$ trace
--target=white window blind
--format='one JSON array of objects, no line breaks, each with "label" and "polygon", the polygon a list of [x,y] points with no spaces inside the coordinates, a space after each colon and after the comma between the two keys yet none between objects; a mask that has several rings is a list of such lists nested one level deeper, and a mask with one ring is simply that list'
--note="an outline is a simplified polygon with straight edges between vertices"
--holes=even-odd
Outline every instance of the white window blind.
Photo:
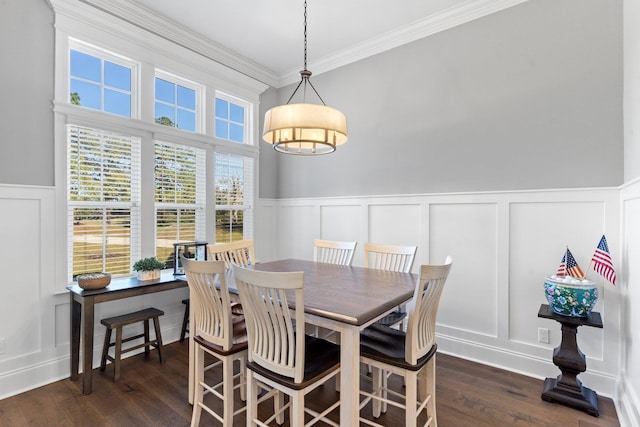
[{"label": "white window blind", "polygon": [[253,234],[254,169],[254,159],[249,157],[216,152],[215,183],[216,217],[216,242],[229,242],[252,238]]},{"label": "white window blind", "polygon": [[131,248],[138,248],[140,235],[139,223],[140,173],[140,139],[97,129],[68,125],[67,129],[68,147],[67,153],[68,177],[68,231],[69,279],[83,273],[104,271],[117,275],[125,275],[130,274],[133,254]]},{"label": "white window blind", "polygon": [[156,256],[160,261],[167,262],[167,268],[173,268],[173,244],[177,242],[190,242],[204,240],[206,227],[205,203],[206,191],[206,154],[204,150],[180,145],[156,141],[154,166],[156,225]]}]

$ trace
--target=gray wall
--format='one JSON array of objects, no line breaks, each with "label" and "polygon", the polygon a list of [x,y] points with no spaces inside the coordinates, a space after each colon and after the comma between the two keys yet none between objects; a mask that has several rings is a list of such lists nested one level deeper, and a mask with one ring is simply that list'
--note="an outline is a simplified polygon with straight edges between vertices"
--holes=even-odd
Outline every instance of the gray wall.
[{"label": "gray wall", "polygon": [[[603,0],[531,0],[525,3],[324,74],[313,76],[312,81],[326,102],[347,114],[350,141],[331,155],[311,158],[281,155],[276,158],[265,153],[271,146],[262,142],[261,169],[273,174],[261,177],[261,196],[282,198],[495,190],[564,188],[620,185],[623,181],[622,56],[622,3]],[[273,102],[273,94],[267,94],[261,105],[262,115]],[[285,102],[293,87],[278,90],[279,102]]]},{"label": "gray wall", "polygon": [[0,82],[2,82],[2,95],[0,99],[0,183],[11,184],[44,185],[49,186],[54,185],[54,146],[52,101],[54,92],[54,41],[53,12],[44,0],[0,0],[0,54],[2,61],[0,68]]}]

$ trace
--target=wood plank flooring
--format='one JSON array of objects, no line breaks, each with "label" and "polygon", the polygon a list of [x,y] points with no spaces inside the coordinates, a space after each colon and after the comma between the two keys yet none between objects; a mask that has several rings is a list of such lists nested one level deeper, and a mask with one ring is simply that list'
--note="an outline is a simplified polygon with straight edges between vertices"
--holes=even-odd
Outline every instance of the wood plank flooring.
[{"label": "wood plank flooring", "polygon": [[[187,426],[190,422],[192,408],[187,402],[187,375],[188,357],[187,342],[166,345],[163,352],[167,363],[160,364],[154,351],[148,360],[141,354],[123,360],[121,378],[117,383],[112,381],[113,369],[110,364],[104,372],[94,371],[94,392],[86,397],[81,394],[81,380],[74,382],[66,379],[0,401],[0,426]],[[561,426],[566,427],[615,427],[620,425],[611,399],[599,397],[600,417],[593,417],[583,412],[560,405],[543,401],[540,397],[542,381],[495,368],[440,354],[437,360],[437,414],[439,427]],[[318,408],[339,395],[335,391],[334,382],[330,382],[321,387],[308,398],[309,405]],[[389,407],[389,411],[378,419],[386,425],[395,427],[404,425],[402,411]],[[220,425],[208,414],[203,412],[201,426]],[[397,390],[402,388],[399,379],[392,378],[390,382]],[[244,416],[234,421],[234,426],[245,426]],[[261,411],[268,411],[271,407],[268,403],[261,406]],[[331,413],[331,418],[337,420],[339,413]],[[363,414],[370,414],[370,408],[365,408]]]}]

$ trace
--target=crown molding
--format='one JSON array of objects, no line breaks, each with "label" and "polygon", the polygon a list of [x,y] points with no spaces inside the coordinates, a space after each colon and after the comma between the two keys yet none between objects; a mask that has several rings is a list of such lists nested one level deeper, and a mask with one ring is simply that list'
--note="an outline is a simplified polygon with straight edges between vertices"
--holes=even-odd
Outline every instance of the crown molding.
[{"label": "crown molding", "polygon": [[[123,20],[137,27],[201,55],[209,59],[270,86],[277,86],[278,78],[275,73],[207,38],[202,35],[182,26],[131,0],[73,0],[83,3],[108,14]],[[61,0],[51,0],[55,4]]]},{"label": "crown molding", "polygon": [[[471,0],[462,5],[453,7],[382,35],[365,41],[331,55],[310,62],[308,68],[316,75],[335,69],[428,36],[474,20],[522,3],[529,0]],[[277,87],[285,86],[299,81],[299,70],[295,69],[280,77]]]},{"label": "crown molding", "polygon": [[[273,71],[266,68],[185,27],[178,24],[137,3],[133,0],[49,0],[55,9],[66,8],[69,12],[74,4],[81,3],[85,4],[196,53],[265,84],[277,88],[298,82],[300,70],[296,69],[279,76]],[[529,0],[470,0],[459,6],[453,7],[377,37],[373,38],[312,62],[308,68],[318,75],[408,43],[525,2]]]}]

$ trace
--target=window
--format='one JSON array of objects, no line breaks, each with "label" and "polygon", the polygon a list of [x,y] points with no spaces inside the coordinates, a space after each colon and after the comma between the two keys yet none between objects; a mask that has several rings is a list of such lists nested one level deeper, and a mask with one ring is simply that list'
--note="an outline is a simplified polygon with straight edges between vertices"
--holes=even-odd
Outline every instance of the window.
[{"label": "window", "polygon": [[253,193],[253,158],[236,155],[216,153],[215,180],[216,216],[216,242],[232,242],[252,237],[253,211],[252,207]]},{"label": "window", "polygon": [[193,132],[197,131],[197,123],[196,119],[197,109],[197,93],[196,89],[179,84],[167,77],[155,77],[155,122],[159,124]]},{"label": "window", "polygon": [[221,98],[219,94],[215,101],[215,137],[240,143],[245,143],[245,106]]},{"label": "window", "polygon": [[154,163],[156,230],[156,255],[159,260],[167,262],[167,268],[173,268],[173,244],[177,242],[190,242],[198,240],[204,240],[205,234],[205,151],[200,149],[162,142],[156,142]]},{"label": "window", "polygon": [[132,67],[114,62],[76,50],[70,49],[70,77],[69,81],[70,93],[69,103],[126,117],[132,117]]},{"label": "window", "polygon": [[[220,93],[216,85],[229,80],[210,72],[218,65],[212,63],[207,73],[192,66],[195,52],[153,45],[153,55],[137,43],[119,43],[117,52],[66,36],[64,31],[75,32],[75,26],[59,30],[56,69],[56,79],[64,90],[56,93],[55,124],[63,123],[63,132],[56,131],[56,168],[66,175],[66,185],[56,187],[56,196],[66,203],[66,210],[55,214],[65,216],[67,228],[61,228],[57,237],[67,241],[66,256],[60,258],[70,283],[77,274],[105,271],[117,276],[131,276],[133,263],[141,258],[155,256],[172,268],[174,243],[189,241],[230,241],[253,237],[253,185],[258,147],[246,143],[251,140],[251,116],[258,94],[251,101]],[[204,99],[217,99],[223,101],[219,109],[226,127],[225,141],[215,137],[214,117],[205,117]],[[96,39],[112,44],[114,35],[106,27],[102,38],[99,31],[92,35]],[[240,75],[239,83],[230,85],[231,89],[247,94]],[[162,71],[162,67],[169,67],[182,77]],[[227,141],[245,144],[240,146]]]},{"label": "window", "polygon": [[70,254],[69,273],[70,277],[75,277],[79,274],[104,271],[117,275],[129,274],[131,270],[132,248],[137,243],[139,234],[139,212],[137,208],[139,200],[139,179],[140,139],[97,129],[74,126],[68,126],[68,219],[71,223],[68,228],[68,246]]}]

